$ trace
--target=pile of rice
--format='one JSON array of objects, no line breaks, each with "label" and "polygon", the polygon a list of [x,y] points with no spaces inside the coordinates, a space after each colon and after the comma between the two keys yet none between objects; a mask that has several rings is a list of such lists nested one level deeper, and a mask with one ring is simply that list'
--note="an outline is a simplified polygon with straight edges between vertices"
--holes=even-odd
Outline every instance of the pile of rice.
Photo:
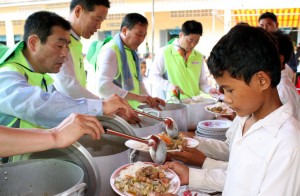
[{"label": "pile of rice", "polygon": [[146,144],[139,142],[138,142],[134,143],[135,150],[136,149],[141,150],[145,150],[145,151],[149,150],[149,146]]},{"label": "pile of rice", "polygon": [[123,179],[127,176],[129,175],[130,176],[135,176],[136,171],[141,168],[144,167],[149,166],[149,164],[146,164],[142,162],[139,161],[127,167],[126,169],[122,170],[121,171],[119,174],[118,178]]}]

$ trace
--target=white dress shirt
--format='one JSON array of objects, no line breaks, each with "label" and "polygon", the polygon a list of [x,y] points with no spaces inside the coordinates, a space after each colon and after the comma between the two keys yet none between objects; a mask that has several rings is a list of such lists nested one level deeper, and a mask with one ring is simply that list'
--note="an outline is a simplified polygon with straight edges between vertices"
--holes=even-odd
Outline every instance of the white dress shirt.
[{"label": "white dress shirt", "polygon": [[[18,72],[12,71],[2,71],[0,77],[0,113],[17,117],[45,128],[52,128],[56,126],[72,113],[88,114],[94,116],[103,114],[102,109],[102,100],[90,99],[74,99],[58,91],[52,93],[48,93],[44,91],[39,87],[28,84],[27,80],[23,75]],[[50,85],[47,89],[51,89]]]},{"label": "white dress shirt", "polygon": [[300,108],[299,110],[300,102],[300,96],[297,91],[295,86],[288,75],[288,73],[287,69],[285,69],[281,71],[281,78],[280,82],[277,87],[278,92],[280,99],[282,103],[287,103],[288,101],[291,106],[292,106],[293,112],[294,117],[300,122]]},{"label": "white dress shirt", "polygon": [[231,138],[232,133],[235,129],[229,128],[226,133],[226,141],[222,141],[218,140],[205,138],[195,137],[199,142],[197,149],[202,152],[207,156],[203,164],[201,169],[193,168],[189,168],[189,188],[192,189],[208,190],[215,191],[221,191],[222,193],[224,187],[229,157],[229,145]]},{"label": "white dress shirt", "polygon": [[300,124],[292,115],[292,109],[289,104],[285,104],[264,118],[252,125],[245,135],[241,135],[247,117],[240,118],[240,120],[233,122],[232,127],[236,130],[233,134],[230,144],[230,156],[223,195],[228,196],[281,196],[285,195],[292,196],[296,196],[300,195],[300,172],[299,168],[300,158]]},{"label": "white dress shirt", "polygon": [[288,77],[288,79],[289,77],[292,82],[294,79],[294,73],[290,66],[287,64],[285,64],[285,70],[286,74]]},{"label": "white dress shirt", "polygon": [[[99,94],[100,97],[106,98],[113,94],[116,94],[123,98],[125,98],[128,92],[127,90],[121,88],[113,83],[113,82],[115,78],[119,73],[117,58],[116,54],[115,53],[111,48],[108,47],[102,50],[101,50],[99,54],[99,58],[97,58],[97,65],[98,69],[96,73],[96,80],[98,81],[96,84],[96,90]],[[140,82],[140,90],[141,94],[148,94],[143,82]]]},{"label": "white dress shirt", "polygon": [[[63,64],[63,65],[58,73],[54,74],[49,74],[54,80],[54,85],[57,90],[66,94],[76,99],[79,98],[98,99],[100,98],[89,91],[89,90],[82,86],[76,77],[73,60],[74,60],[72,56],[70,52],[69,51],[67,59]],[[80,37],[73,31],[71,29],[71,34],[78,40],[80,41]],[[79,57],[74,57],[74,58],[78,58]]]}]

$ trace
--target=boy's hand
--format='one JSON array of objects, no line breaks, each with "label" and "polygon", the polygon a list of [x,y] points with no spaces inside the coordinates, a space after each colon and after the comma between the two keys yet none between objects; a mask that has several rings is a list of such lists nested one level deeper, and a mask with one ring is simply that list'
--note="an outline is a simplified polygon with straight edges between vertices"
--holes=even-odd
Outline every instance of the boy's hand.
[{"label": "boy's hand", "polygon": [[200,151],[194,148],[190,148],[184,147],[183,146],[182,151],[168,152],[168,157],[170,157],[181,161],[187,164],[192,165],[198,166],[202,166],[206,158],[206,156]]},{"label": "boy's hand", "polygon": [[189,183],[189,168],[186,166],[178,162],[174,161],[170,162],[167,162],[161,167],[166,169],[167,168],[172,170],[179,176],[181,185],[188,185]]}]

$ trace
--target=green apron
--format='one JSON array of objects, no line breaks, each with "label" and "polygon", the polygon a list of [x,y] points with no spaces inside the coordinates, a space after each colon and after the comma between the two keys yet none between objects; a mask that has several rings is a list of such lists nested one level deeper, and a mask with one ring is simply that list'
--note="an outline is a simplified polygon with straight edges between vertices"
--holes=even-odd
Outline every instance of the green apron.
[{"label": "green apron", "polygon": [[82,45],[80,41],[81,40],[78,40],[71,35],[71,42],[69,46],[71,55],[72,57],[76,78],[83,87],[86,87],[86,73],[84,67],[82,49]]},{"label": "green apron", "polygon": [[[200,94],[199,83],[200,74],[201,74],[203,56],[197,51],[193,50],[189,57],[186,63],[184,59],[176,50],[173,44],[165,46],[164,53],[164,62],[169,81],[173,84],[179,86],[187,95],[191,96],[195,96]],[[183,93],[182,98],[188,98]]]}]

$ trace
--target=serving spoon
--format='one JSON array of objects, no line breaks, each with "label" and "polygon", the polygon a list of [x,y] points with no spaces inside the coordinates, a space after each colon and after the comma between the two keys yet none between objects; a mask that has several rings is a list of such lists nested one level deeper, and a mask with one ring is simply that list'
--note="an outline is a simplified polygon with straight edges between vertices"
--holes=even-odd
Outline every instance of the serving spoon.
[{"label": "serving spoon", "polygon": [[177,138],[179,134],[178,128],[176,123],[173,119],[169,117],[163,118],[157,117],[153,115],[133,109],[135,110],[133,111],[144,116],[146,116],[150,118],[156,119],[156,120],[164,122],[166,126],[166,130],[168,134],[171,138]]},{"label": "serving spoon", "polygon": [[123,133],[119,132],[109,129],[105,129],[105,133],[108,134],[118,136],[124,138],[134,140],[143,143],[147,144],[149,147],[149,152],[151,157],[154,162],[158,164],[162,164],[165,162],[167,153],[167,148],[165,143],[161,141],[161,140],[158,136],[154,135],[152,135],[145,139],[137,137]]}]

